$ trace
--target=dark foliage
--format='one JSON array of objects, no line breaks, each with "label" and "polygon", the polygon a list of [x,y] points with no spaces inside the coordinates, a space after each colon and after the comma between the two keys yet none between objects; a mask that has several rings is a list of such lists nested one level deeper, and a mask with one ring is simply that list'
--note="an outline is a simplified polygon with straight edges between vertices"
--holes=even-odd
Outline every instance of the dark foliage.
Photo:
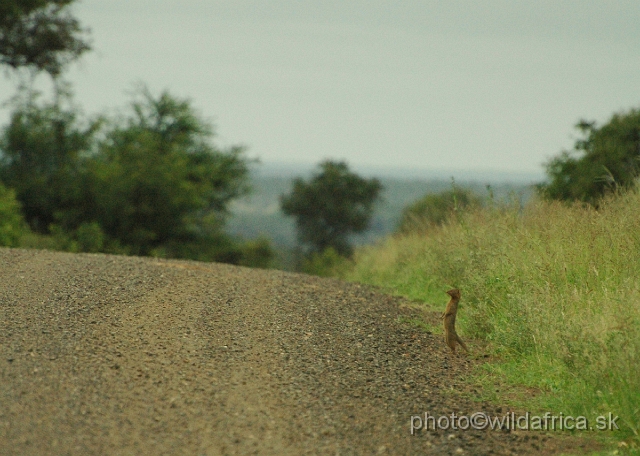
[{"label": "dark foliage", "polygon": [[80,114],[70,103],[69,94],[59,93],[55,102],[39,104],[32,94],[26,95],[26,101],[17,105],[11,116],[10,123],[3,129],[0,138],[0,178],[5,185],[15,189],[26,220],[34,231],[47,234],[50,226],[63,214],[68,218],[79,209],[78,205],[82,199],[83,185],[86,178],[83,168],[83,159],[93,147],[95,135],[101,124],[101,120],[92,120],[85,125],[79,120]]},{"label": "dark foliage", "polygon": [[539,193],[547,198],[569,201],[579,201],[594,204],[607,192],[632,186],[638,176],[640,169],[640,110],[635,109],[625,113],[615,114],[608,123],[600,127],[593,122],[582,121],[575,126],[581,132],[581,138],[576,141],[573,151],[563,151],[559,156],[552,159],[545,167],[550,181],[538,186]]},{"label": "dark foliage", "polygon": [[331,246],[339,255],[350,256],[352,252],[348,237],[351,233],[363,232],[368,226],[372,215],[374,203],[377,199],[382,188],[378,179],[365,179],[349,171],[347,164],[343,162],[326,161],[320,164],[320,172],[316,174],[307,182],[300,178],[294,179],[292,192],[281,196],[281,207],[285,215],[295,216],[299,240],[309,253],[320,253]]},{"label": "dark foliage", "polygon": [[23,67],[38,71],[44,71],[55,78],[60,75],[65,65],[76,59],[91,48],[86,37],[87,32],[81,28],[78,21],[70,14],[68,7],[75,0],[1,0],[0,5],[0,64],[4,64],[14,69]]},{"label": "dark foliage", "polygon": [[215,261],[266,267],[274,255],[268,242],[261,240],[246,245],[232,239],[222,231],[230,201],[248,192],[248,162],[241,146],[222,150],[212,144],[212,128],[196,115],[189,101],[176,99],[166,92],[155,98],[144,88],[132,104],[130,115],[113,123],[100,118],[82,126],[79,113],[71,106],[68,95],[59,92],[54,103],[40,104],[30,96],[14,110],[11,122],[0,135],[0,179],[15,190],[27,222],[38,233],[52,237],[56,246],[70,251],[109,252]]},{"label": "dark foliage", "polygon": [[[169,256],[185,256],[189,246],[207,241],[218,244],[230,200],[248,192],[248,167],[241,146],[219,151],[211,142],[212,131],[210,126],[195,115],[189,101],[177,99],[165,92],[156,98],[143,89],[132,106],[132,114],[121,124],[110,129],[95,155],[87,163],[90,180],[88,210],[83,219],[96,220],[108,236],[129,247],[134,254],[148,255],[159,249],[168,252]],[[199,249],[201,254],[207,256],[211,251]]]}]

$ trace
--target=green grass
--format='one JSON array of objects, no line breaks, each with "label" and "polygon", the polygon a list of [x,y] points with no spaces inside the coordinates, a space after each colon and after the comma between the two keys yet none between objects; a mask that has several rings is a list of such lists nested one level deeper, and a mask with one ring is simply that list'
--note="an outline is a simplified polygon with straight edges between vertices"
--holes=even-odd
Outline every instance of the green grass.
[{"label": "green grass", "polygon": [[523,400],[522,406],[572,415],[584,415],[590,419],[611,412],[619,416],[620,431],[608,434],[630,449],[640,446],[640,192],[630,192],[604,201],[598,210],[549,202],[533,201],[525,207],[492,207],[453,217],[447,225],[423,232],[391,237],[376,245],[357,250],[354,267],[343,274],[346,279],[380,286],[394,293],[424,302],[429,307],[442,310],[447,300],[444,291],[457,286],[462,293],[458,324],[460,335],[482,340],[483,348],[500,361],[485,365],[485,378],[535,389],[542,393]]}]

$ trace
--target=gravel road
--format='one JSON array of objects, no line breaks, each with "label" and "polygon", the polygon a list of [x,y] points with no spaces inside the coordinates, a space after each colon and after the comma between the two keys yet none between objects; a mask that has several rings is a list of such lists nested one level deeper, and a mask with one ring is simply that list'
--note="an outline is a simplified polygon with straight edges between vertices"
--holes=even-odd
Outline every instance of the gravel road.
[{"label": "gravel road", "polygon": [[485,411],[491,415],[504,413],[506,409],[470,401],[450,391],[464,389],[462,380],[476,361],[450,355],[440,336],[428,334],[398,318],[416,311],[403,307],[403,301],[364,286],[310,276],[221,265],[100,255],[84,255],[0,248],[0,455],[112,455],[169,454],[208,455],[257,454],[271,455],[336,454],[553,454],[581,443],[535,432],[459,431],[425,431],[410,435],[410,417],[428,412],[435,416]]}]

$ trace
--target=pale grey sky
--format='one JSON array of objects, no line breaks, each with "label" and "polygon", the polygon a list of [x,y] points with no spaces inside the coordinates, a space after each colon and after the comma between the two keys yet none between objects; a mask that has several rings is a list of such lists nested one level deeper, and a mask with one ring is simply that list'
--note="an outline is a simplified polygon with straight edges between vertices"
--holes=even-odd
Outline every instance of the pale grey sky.
[{"label": "pale grey sky", "polygon": [[[574,143],[573,125],[582,117],[605,122],[614,112],[640,106],[640,1],[487,0],[477,1],[403,1],[347,0],[333,1],[229,0],[83,0],[73,8],[82,24],[92,29],[94,50],[69,70],[67,77],[74,85],[77,101],[88,114],[125,106],[134,83],[145,82],[155,94],[164,89],[192,100],[196,108],[215,123],[219,144],[246,144],[250,155],[265,162],[286,161],[316,163],[325,158],[344,159],[355,166],[402,167],[431,169],[542,172],[542,163]],[[0,98],[6,99],[15,89],[5,77],[0,82]]]}]

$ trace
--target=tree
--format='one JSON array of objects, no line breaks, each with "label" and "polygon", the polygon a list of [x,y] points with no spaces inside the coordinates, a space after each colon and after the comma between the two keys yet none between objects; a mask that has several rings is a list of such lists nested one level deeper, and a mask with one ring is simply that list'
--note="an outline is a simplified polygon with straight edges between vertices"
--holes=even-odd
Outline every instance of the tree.
[{"label": "tree", "polygon": [[349,256],[353,253],[348,237],[352,233],[359,233],[367,228],[373,212],[373,206],[378,197],[382,187],[377,179],[364,179],[349,171],[347,164],[343,162],[326,161],[320,164],[320,172],[316,174],[307,182],[300,178],[294,179],[292,193],[280,197],[281,208],[286,215],[295,216],[299,240],[306,248],[308,253],[320,253],[331,246],[340,255]]},{"label": "tree", "polygon": [[228,214],[228,205],[231,200],[248,192],[248,161],[243,155],[243,147],[236,146],[222,151],[211,143],[212,127],[197,116],[188,100],[180,100],[165,92],[156,98],[143,88],[132,103],[130,114],[116,122],[101,118],[81,123],[79,112],[70,104],[70,94],[59,93],[54,103],[37,103],[28,93],[26,100],[15,109],[9,125],[0,134],[0,180],[14,189],[27,221],[36,232],[52,237],[57,248],[72,251],[110,252],[185,258],[268,267],[274,253],[266,241],[244,244],[230,238],[222,229]]},{"label": "tree", "polygon": [[550,181],[538,186],[539,193],[546,198],[570,201],[575,200],[595,204],[608,191],[633,185],[640,171],[640,109],[633,109],[627,112],[615,114],[605,125],[598,127],[595,122],[580,121],[576,126],[582,136],[575,143],[573,151],[564,151],[546,164],[546,171]]},{"label": "tree", "polygon": [[55,79],[61,74],[63,67],[91,48],[86,37],[87,31],[80,27],[79,22],[69,13],[68,6],[76,0],[1,0],[0,5],[0,64],[4,64],[14,69],[27,68],[36,72],[45,71]]},{"label": "tree", "polygon": [[401,220],[398,227],[398,231],[403,232],[409,232],[417,230],[422,230],[434,226],[439,225],[446,221],[456,210],[477,207],[481,205],[481,199],[469,190],[463,189],[455,186],[450,190],[435,194],[428,194],[403,209]]},{"label": "tree", "polygon": [[44,234],[48,233],[52,223],[56,223],[63,214],[65,218],[69,218],[72,212],[77,212],[83,196],[83,158],[89,154],[94,144],[95,135],[101,125],[101,119],[84,122],[80,121],[81,115],[71,102],[71,95],[59,87],[55,102],[38,103],[36,94],[30,93],[24,94],[24,100],[18,103],[11,116],[9,125],[3,128],[0,138],[0,179],[6,186],[14,188],[26,220],[34,231]]},{"label": "tree", "polygon": [[[211,144],[212,128],[196,115],[189,101],[178,99],[165,92],[156,98],[143,88],[133,103],[131,116],[108,131],[96,154],[87,163],[90,184],[83,221],[97,221],[107,236],[130,248],[131,253],[141,255],[159,254],[180,257],[198,255],[198,259],[217,259],[216,254],[222,251],[221,244],[227,241],[221,230],[227,214],[227,206],[231,200],[247,192],[248,162],[243,155],[243,148],[236,146],[222,151]],[[241,261],[239,252],[236,258],[223,258],[231,263]]]}]

